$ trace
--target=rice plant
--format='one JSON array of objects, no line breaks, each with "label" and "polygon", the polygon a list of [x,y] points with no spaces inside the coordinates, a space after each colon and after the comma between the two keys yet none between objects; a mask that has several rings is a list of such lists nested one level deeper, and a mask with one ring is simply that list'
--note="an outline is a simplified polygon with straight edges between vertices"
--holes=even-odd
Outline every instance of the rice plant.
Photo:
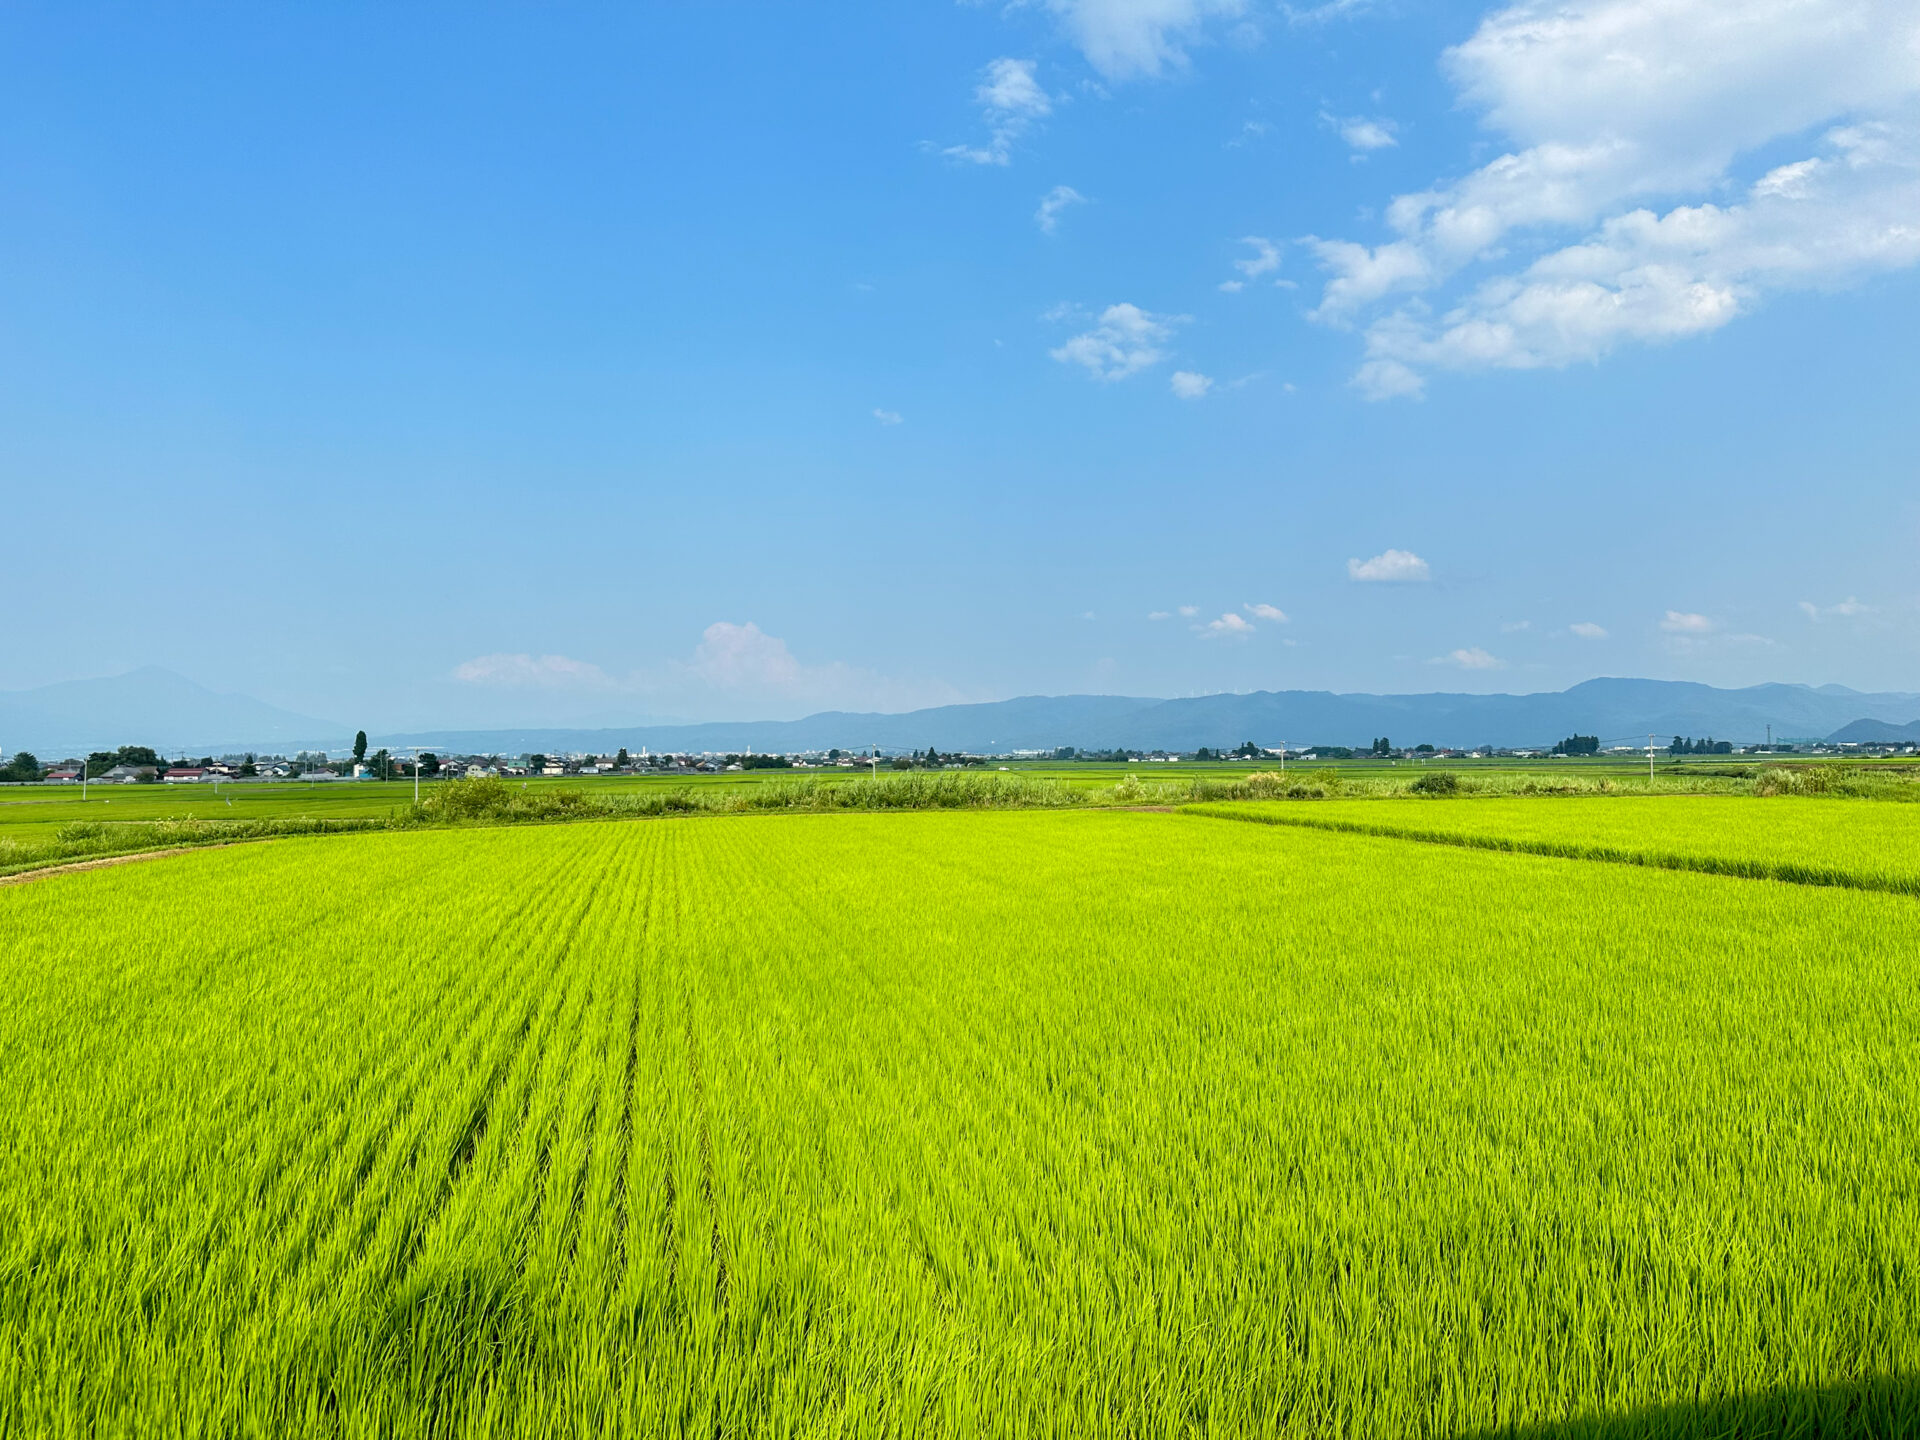
[{"label": "rice plant", "polygon": [[237,847],[0,891],[0,1433],[26,1435],[1036,1435],[1901,1434],[1920,1424],[1920,1130],[1920,964],[1912,899],[1134,811],[753,815],[728,823],[421,830]]}]

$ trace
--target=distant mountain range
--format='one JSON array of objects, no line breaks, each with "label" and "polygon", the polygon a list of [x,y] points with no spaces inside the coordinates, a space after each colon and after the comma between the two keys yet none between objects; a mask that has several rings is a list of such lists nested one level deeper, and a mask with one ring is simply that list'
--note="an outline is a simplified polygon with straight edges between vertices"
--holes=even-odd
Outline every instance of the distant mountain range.
[{"label": "distant mountain range", "polygon": [[1695,683],[1629,679],[1595,679],[1565,691],[1525,695],[1416,694],[1399,696],[1296,691],[1170,699],[1104,696],[1028,697],[986,704],[947,706],[894,715],[829,712],[789,722],[720,723],[591,730],[434,731],[389,738],[386,743],[423,745],[474,753],[608,752],[622,746],[660,751],[791,751],[878,746],[886,750],[936,748],[988,753],[1061,747],[1187,750],[1201,746],[1338,744],[1363,747],[1381,735],[1400,745],[1430,743],[1444,747],[1548,745],[1572,733],[1598,735],[1603,744],[1643,744],[1650,733],[1663,744],[1676,734],[1748,742],[1772,738],[1817,738],[1858,720],[1899,723],[1920,716],[1920,694],[1865,694],[1837,686],[1764,685],[1729,691]]},{"label": "distant mountain range", "polygon": [[352,732],[339,724],[286,711],[242,695],[216,693],[163,668],[145,667],[119,676],[67,682],[22,691],[0,692],[0,744],[8,754],[27,749],[46,761],[129,744],[148,745],[166,753],[214,754],[230,751],[340,747],[350,741]]},{"label": "distant mountain range", "polygon": [[[1382,735],[1397,745],[1540,747],[1572,734],[1598,735],[1603,744],[1644,744],[1649,733],[1663,743],[1676,734],[1746,742],[1815,737],[1868,742],[1920,740],[1920,693],[1865,694],[1842,687],[1772,684],[1729,690],[1689,682],[1597,678],[1564,691],[1521,695],[1418,694],[1384,695],[1290,691],[1164,699],[1112,696],[1033,697],[890,714],[828,712],[797,720],[583,729],[535,728],[374,734],[375,745],[422,746],[457,753],[664,751],[793,751],[867,747],[999,753],[1061,747],[1191,750],[1200,746],[1336,744],[1363,747]],[[218,694],[165,670],[149,667],[120,676],[0,693],[0,747],[56,758],[126,744],[145,744],[174,754],[345,748],[352,728],[236,695]]]},{"label": "distant mountain range", "polygon": [[1896,725],[1875,719],[1861,719],[1844,726],[1827,738],[1835,743],[1882,744],[1920,743],[1920,719],[1905,725]]}]

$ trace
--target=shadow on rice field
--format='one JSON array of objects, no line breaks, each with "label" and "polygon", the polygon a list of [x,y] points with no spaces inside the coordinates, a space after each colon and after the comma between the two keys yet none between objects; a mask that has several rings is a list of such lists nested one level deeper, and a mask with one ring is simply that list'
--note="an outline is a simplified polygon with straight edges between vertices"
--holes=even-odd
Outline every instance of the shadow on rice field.
[{"label": "shadow on rice field", "polygon": [[1619,1414],[1586,1416],[1569,1421],[1462,1432],[1454,1440],[1777,1440],[1827,1440],[1831,1437],[1893,1437],[1920,1434],[1920,1376],[1894,1375],[1830,1385],[1787,1388],[1769,1392],[1643,1409]]}]

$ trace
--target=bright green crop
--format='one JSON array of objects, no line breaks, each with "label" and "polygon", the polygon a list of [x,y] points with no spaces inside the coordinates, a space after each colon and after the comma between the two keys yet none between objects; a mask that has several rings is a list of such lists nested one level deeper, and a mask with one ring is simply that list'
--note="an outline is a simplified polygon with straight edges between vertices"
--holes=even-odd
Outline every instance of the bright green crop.
[{"label": "bright green crop", "polygon": [[0,1434],[1456,1436],[1584,1418],[1636,1433],[1898,1434],[1920,1423],[1920,998],[1914,900],[1140,812],[1041,812],[761,817],[286,839],[0,889]]},{"label": "bright green crop", "polygon": [[1191,813],[1375,835],[1394,835],[1483,848],[1616,861],[1816,884],[1849,885],[1920,896],[1920,810],[1910,805],[1831,799],[1689,796],[1425,799],[1194,806]]}]

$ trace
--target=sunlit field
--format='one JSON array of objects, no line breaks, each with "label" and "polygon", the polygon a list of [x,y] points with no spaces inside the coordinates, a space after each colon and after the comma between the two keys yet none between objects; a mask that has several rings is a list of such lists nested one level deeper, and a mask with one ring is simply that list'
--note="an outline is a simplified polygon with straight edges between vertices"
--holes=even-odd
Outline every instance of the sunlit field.
[{"label": "sunlit field", "polygon": [[[1112,810],[741,816],[287,839],[36,881],[0,893],[0,1432],[15,1434],[1085,1435],[1898,1434],[1919,1424],[1920,1318],[1920,925],[1909,897],[1159,813]],[[1808,802],[1741,800],[1784,848],[1823,846]],[[1651,825],[1665,801],[1531,801],[1557,813],[1618,806]],[[1351,808],[1442,816],[1452,802],[1375,801]]]}]

